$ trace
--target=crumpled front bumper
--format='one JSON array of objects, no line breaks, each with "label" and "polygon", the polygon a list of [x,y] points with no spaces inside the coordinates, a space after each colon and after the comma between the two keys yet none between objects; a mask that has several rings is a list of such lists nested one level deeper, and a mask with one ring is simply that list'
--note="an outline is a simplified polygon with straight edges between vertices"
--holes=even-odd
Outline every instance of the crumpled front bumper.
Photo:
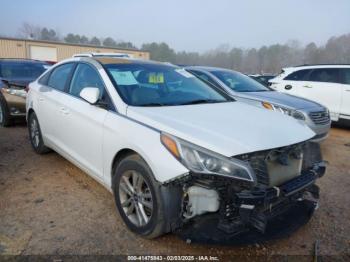
[{"label": "crumpled front bumper", "polygon": [[183,238],[199,242],[213,243],[230,242],[235,243],[258,242],[276,238],[276,234],[282,237],[284,233],[289,234],[304,224],[308,222],[314,211],[318,206],[319,189],[315,184],[316,179],[324,175],[326,168],[325,163],[320,162],[297,177],[277,187],[263,189],[245,190],[231,195],[229,199],[221,199],[226,202],[225,206],[217,213],[208,214],[196,217],[177,232]]}]

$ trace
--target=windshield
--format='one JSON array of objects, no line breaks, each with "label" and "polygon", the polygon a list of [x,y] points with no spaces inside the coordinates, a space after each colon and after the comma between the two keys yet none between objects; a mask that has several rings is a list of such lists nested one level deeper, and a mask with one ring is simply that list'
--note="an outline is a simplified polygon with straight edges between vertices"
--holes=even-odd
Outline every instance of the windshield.
[{"label": "windshield", "polygon": [[115,84],[117,90],[120,95],[127,104],[135,106],[168,106],[207,103],[216,103],[232,101],[229,97],[220,91],[212,88],[185,70],[177,67],[159,64],[137,63],[126,63],[124,64],[107,64],[105,67]]},{"label": "windshield", "polygon": [[49,65],[42,63],[38,63],[16,62],[12,61],[6,62],[8,61],[4,62],[0,62],[0,76],[4,78],[13,79],[35,79],[41,75],[49,66]]},{"label": "windshield", "polygon": [[227,86],[234,91],[239,92],[254,92],[271,91],[271,90],[254,80],[249,77],[237,72],[231,71],[212,71],[211,73],[217,77],[219,79]]}]

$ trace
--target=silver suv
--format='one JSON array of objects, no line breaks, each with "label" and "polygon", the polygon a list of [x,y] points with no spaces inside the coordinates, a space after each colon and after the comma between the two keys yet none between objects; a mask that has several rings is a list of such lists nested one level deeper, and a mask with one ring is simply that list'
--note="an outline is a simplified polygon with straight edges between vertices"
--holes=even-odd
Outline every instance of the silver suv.
[{"label": "silver suv", "polygon": [[331,123],[328,109],[319,104],[309,100],[277,92],[261,84],[245,75],[235,71],[221,68],[196,66],[189,67],[185,69],[201,79],[224,91],[232,96],[237,100],[254,105],[286,114],[291,116],[298,120],[305,122],[316,134],[314,138],[315,141],[321,141],[327,137]]}]

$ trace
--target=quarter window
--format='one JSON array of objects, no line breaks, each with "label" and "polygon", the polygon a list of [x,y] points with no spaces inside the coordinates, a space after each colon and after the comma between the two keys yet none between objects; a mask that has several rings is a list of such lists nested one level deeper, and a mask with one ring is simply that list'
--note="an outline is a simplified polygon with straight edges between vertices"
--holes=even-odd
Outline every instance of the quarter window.
[{"label": "quarter window", "polygon": [[339,70],[335,68],[324,68],[320,69],[315,69],[310,73],[308,81],[319,82],[330,82],[335,83],[339,82]]},{"label": "quarter window", "polygon": [[74,96],[79,97],[81,90],[86,87],[92,87],[99,88],[100,92],[100,97],[102,97],[104,89],[104,86],[102,81],[97,72],[90,66],[86,64],[79,64],[76,69],[73,77],[71,83],[69,93],[73,95]]},{"label": "quarter window", "polygon": [[284,80],[299,81],[300,81],[304,80],[305,76],[312,70],[308,69],[305,69],[303,70],[299,70],[290,74],[284,78]]},{"label": "quarter window", "polygon": [[66,85],[72,69],[74,64],[72,63],[68,63],[70,64],[64,64],[55,68],[51,74],[50,75],[48,82],[48,86],[49,86],[58,90],[63,91],[64,91]]}]

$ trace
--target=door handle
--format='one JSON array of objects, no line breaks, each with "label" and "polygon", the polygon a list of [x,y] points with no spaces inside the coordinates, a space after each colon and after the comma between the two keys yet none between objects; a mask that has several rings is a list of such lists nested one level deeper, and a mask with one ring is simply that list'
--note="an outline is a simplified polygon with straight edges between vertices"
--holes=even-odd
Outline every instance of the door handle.
[{"label": "door handle", "polygon": [[345,90],[348,92],[350,92],[350,90]]},{"label": "door handle", "polygon": [[40,97],[39,100],[41,102],[45,101],[43,100],[45,99]]},{"label": "door handle", "polygon": [[63,107],[61,107],[60,110],[60,112],[66,115],[69,114],[69,110]]},{"label": "door handle", "polygon": [[292,85],[286,85],[285,88],[287,90],[291,90],[292,89]]},{"label": "door handle", "polygon": [[305,88],[312,88],[312,86],[306,85],[302,86]]}]

